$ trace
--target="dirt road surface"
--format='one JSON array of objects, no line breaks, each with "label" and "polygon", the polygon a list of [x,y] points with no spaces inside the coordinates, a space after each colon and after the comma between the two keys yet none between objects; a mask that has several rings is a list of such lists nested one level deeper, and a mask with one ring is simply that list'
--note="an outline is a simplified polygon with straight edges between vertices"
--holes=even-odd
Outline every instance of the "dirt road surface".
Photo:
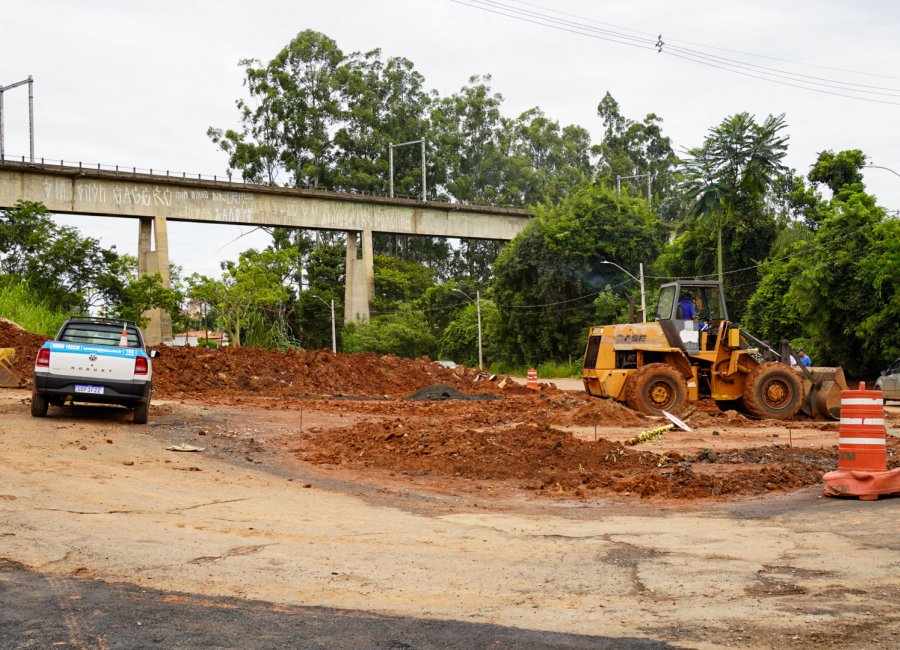
[{"label": "dirt road surface", "polygon": [[[612,418],[604,402],[565,393],[490,401],[309,400],[242,397],[196,400],[184,395],[153,404],[149,426],[132,425],[127,411],[111,408],[53,408],[44,420],[29,417],[27,390],[0,391],[0,642],[3,647],[383,647],[387,648],[552,647],[818,648],[823,646],[900,647],[900,498],[866,502],[825,498],[815,480],[835,462],[836,426],[749,422],[735,416],[697,412],[695,434],[669,434],[645,451],[618,444],[657,423],[635,415]],[[521,472],[496,472],[500,458],[521,459]],[[720,462],[702,463],[695,455],[717,450]],[[168,451],[167,447],[186,444],[204,451]]]}]

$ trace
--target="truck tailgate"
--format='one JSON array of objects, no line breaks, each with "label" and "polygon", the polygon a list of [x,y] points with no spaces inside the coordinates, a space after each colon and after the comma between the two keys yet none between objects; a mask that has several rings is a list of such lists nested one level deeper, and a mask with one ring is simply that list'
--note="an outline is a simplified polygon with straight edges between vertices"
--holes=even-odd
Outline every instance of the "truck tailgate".
[{"label": "truck tailgate", "polygon": [[143,351],[135,348],[126,348],[55,342],[50,344],[51,353],[49,370],[52,375],[83,376],[88,382],[92,376],[99,379],[130,380],[134,377],[135,357]]}]

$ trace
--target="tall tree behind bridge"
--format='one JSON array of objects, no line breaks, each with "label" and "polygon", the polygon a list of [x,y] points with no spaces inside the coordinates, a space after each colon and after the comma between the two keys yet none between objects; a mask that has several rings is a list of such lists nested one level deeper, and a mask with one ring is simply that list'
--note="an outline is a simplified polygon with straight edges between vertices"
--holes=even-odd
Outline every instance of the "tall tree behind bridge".
[{"label": "tall tree behind bridge", "polygon": [[644,175],[649,174],[651,200],[657,213],[666,221],[672,221],[678,216],[680,205],[679,196],[674,189],[674,170],[677,160],[672,148],[670,139],[662,134],[662,119],[650,112],[641,123],[622,116],[617,102],[608,91],[597,106],[597,113],[604,125],[603,141],[591,150],[598,158],[596,167],[597,177],[612,187],[616,187],[618,177],[626,177],[620,182],[626,190],[637,196],[647,196],[647,180]]}]

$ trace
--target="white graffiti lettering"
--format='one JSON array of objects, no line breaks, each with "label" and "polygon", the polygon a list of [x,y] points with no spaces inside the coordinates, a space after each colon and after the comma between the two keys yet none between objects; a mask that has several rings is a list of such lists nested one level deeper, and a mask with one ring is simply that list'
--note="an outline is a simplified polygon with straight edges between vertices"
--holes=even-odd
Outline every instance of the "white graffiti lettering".
[{"label": "white graffiti lettering", "polygon": [[95,203],[106,203],[107,199],[107,191],[105,187],[97,183],[85,183],[77,185],[77,200]]},{"label": "white graffiti lettering", "polygon": [[51,200],[64,201],[69,200],[69,185],[67,181],[59,179],[50,180],[45,178],[42,184],[45,195],[45,200],[49,201]]}]

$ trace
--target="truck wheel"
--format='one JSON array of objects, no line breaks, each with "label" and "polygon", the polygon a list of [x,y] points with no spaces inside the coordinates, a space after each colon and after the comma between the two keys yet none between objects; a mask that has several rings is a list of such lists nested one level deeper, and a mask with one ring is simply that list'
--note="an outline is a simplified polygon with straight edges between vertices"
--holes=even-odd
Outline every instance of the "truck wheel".
[{"label": "truck wheel", "polygon": [[687,397],[687,387],[685,379],[678,371],[671,367],[661,363],[655,363],[644,366],[634,373],[629,380],[626,387],[626,402],[632,408],[643,413],[651,415],[662,415],[663,410],[677,415],[684,407]]},{"label": "truck wheel", "polygon": [[47,415],[49,403],[46,396],[35,391],[33,391],[31,401],[31,415],[34,417],[44,417]]},{"label": "truck wheel", "polygon": [[148,397],[147,401],[138,403],[133,410],[133,424],[146,424],[148,420],[150,403],[150,399]]},{"label": "truck wheel", "polygon": [[788,367],[778,362],[768,362],[757,366],[749,375],[744,386],[743,399],[746,412],[757,417],[786,420],[792,417],[799,411],[803,396],[802,384],[798,375]]}]

